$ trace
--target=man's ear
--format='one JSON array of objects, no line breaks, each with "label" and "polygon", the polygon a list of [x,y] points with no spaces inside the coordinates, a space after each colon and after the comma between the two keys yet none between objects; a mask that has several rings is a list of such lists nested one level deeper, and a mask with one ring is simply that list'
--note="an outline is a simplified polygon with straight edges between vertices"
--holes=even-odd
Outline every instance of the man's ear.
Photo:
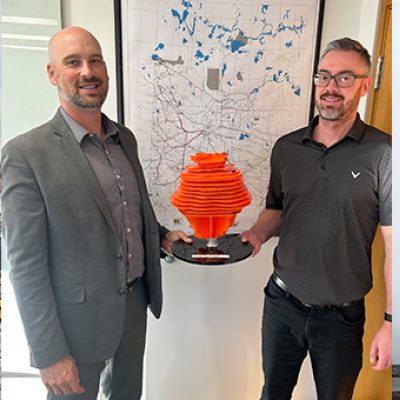
[{"label": "man's ear", "polygon": [[50,81],[52,85],[56,86],[57,84],[55,77],[55,73],[54,66],[53,67],[52,63],[48,63],[47,66],[47,72],[49,80]]},{"label": "man's ear", "polygon": [[364,82],[362,88],[361,93],[361,97],[364,97],[368,92],[372,84],[372,79],[371,77],[367,77]]}]

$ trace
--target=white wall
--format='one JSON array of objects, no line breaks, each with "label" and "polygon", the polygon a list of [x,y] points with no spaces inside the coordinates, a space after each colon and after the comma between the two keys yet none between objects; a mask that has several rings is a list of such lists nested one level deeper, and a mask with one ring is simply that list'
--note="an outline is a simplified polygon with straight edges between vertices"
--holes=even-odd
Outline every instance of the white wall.
[{"label": "white wall", "polygon": [[[146,365],[145,400],[151,400],[215,400],[228,399],[233,400],[258,399],[262,383],[260,347],[260,326],[263,297],[262,289],[272,270],[272,252],[276,242],[272,240],[264,246],[257,258],[229,266],[209,268],[193,266],[177,261],[172,264],[162,263],[165,301],[163,316],[159,322],[150,317],[149,325]],[[104,55],[109,67],[111,89],[104,111],[112,118],[116,118],[114,29],[113,0],[61,0],[64,26],[77,25],[85,27],[94,33],[102,44]],[[360,40],[372,53],[375,36],[379,0],[327,0],[322,39],[322,48],[332,39],[347,36]],[[292,400],[311,400],[315,398],[309,360],[307,360]],[[361,115],[365,113],[365,104],[360,107]]]}]

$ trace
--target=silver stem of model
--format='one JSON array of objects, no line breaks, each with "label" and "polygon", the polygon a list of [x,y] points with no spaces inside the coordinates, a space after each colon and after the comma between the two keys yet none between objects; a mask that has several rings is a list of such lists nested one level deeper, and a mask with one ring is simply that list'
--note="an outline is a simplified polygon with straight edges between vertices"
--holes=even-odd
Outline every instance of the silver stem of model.
[{"label": "silver stem of model", "polygon": [[214,248],[218,246],[218,239],[210,238],[211,239],[207,239],[206,243],[206,247],[209,248]]}]

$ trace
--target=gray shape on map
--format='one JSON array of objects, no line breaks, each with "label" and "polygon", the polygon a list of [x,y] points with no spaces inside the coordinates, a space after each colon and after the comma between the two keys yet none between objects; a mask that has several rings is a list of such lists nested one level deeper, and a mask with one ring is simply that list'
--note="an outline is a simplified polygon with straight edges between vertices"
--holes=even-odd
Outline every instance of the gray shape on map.
[{"label": "gray shape on map", "polygon": [[175,65],[182,65],[184,64],[184,60],[183,60],[181,55],[180,54],[177,60],[170,60],[162,59],[161,57],[157,57],[156,60],[162,63],[166,63],[170,64],[174,66]]},{"label": "gray shape on map", "polygon": [[237,78],[238,80],[243,82],[243,77],[240,71],[239,71],[236,76],[237,76]]},{"label": "gray shape on map", "polygon": [[219,68],[208,68],[207,71],[207,87],[211,90],[219,90],[219,80],[220,72]]},{"label": "gray shape on map", "polygon": [[244,34],[240,31],[239,32],[235,40],[237,43],[237,41],[242,42],[243,42],[243,45],[239,46],[241,47],[246,46],[248,43],[248,38],[242,35]]}]

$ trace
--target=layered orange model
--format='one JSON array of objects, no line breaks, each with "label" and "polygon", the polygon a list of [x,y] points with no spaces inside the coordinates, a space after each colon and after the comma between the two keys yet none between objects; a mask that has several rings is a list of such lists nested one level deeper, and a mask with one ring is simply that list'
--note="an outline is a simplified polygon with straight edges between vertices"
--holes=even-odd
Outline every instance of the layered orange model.
[{"label": "layered orange model", "polygon": [[241,171],[232,164],[227,164],[227,153],[198,153],[190,158],[196,164],[186,166],[181,175],[180,186],[170,199],[172,203],[187,219],[194,230],[194,236],[200,239],[218,238],[224,235],[229,228],[234,224],[237,215],[245,207],[251,203],[252,197],[245,185]]}]

